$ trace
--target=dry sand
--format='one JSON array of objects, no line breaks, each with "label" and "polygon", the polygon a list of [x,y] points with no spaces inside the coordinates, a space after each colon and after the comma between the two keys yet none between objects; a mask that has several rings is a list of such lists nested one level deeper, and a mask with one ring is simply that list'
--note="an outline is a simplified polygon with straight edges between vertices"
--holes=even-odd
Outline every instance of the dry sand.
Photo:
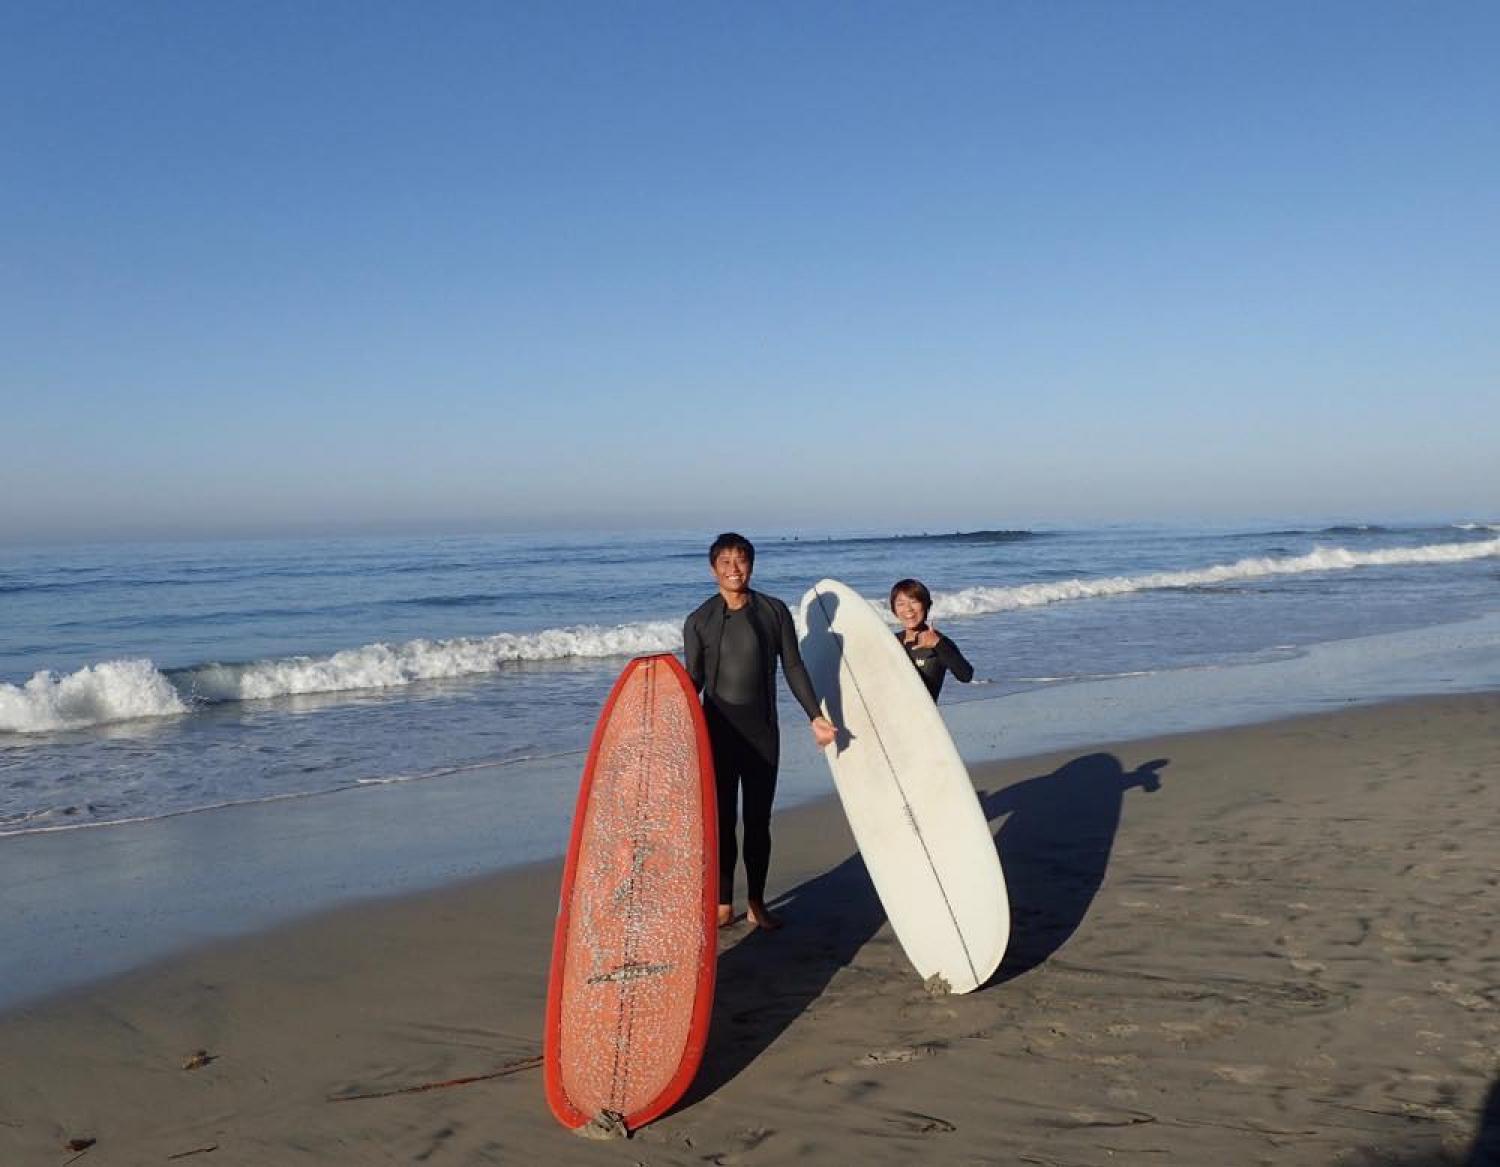
[{"label": "dry sand", "polygon": [[[995,984],[967,997],[928,997],[888,930],[835,802],[780,813],[772,878],[788,927],[772,936],[738,928],[724,935],[714,1027],[703,1068],[683,1105],[626,1141],[590,1143],[565,1132],[548,1114],[537,1069],[419,1092],[346,1099],[493,1073],[538,1055],[559,864],[549,863],[399,901],[361,905],[166,962],[99,987],[0,1016],[0,1164],[195,1165],[641,1163],[1402,1164],[1406,1167],[1497,1162],[1500,1063],[1500,694],[1414,701],[981,767],[973,775],[997,831],[1015,915],[1012,949]],[[211,1060],[194,1070],[182,1066],[199,1049]]]}]

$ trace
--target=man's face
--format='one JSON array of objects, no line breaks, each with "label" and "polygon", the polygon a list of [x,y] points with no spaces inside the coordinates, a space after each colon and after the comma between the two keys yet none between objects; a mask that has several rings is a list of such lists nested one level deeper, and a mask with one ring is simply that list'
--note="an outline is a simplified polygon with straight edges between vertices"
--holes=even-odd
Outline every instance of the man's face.
[{"label": "man's face", "polygon": [[713,561],[712,569],[720,590],[732,593],[742,593],[748,589],[752,569],[750,559],[741,549],[730,548],[720,552]]}]

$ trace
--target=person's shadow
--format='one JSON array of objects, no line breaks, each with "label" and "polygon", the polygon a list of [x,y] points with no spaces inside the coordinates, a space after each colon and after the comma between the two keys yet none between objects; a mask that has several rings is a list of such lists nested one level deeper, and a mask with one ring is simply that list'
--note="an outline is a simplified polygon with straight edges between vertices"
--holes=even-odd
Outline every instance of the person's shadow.
[{"label": "person's shadow", "polygon": [[1500,1167],[1500,1080],[1491,1086],[1481,1115],[1479,1126],[1466,1167]]},{"label": "person's shadow", "polygon": [[[686,1107],[715,1093],[756,1060],[796,1019],[815,1005],[837,972],[850,964],[887,919],[858,852],[775,900],[773,907],[784,908],[785,927],[772,936],[753,931],[720,955],[712,1024],[705,1054],[693,1084],[678,1107]],[[1094,754],[1077,759],[1051,773],[979,797],[988,819],[1009,815],[997,837],[1012,904],[1012,936],[1007,955],[991,984],[1007,980],[1043,962],[1076,931],[1102,881],[1120,818],[1123,793],[1136,786],[1155,791],[1165,759],[1149,762],[1128,774],[1112,755]]]},{"label": "person's shadow", "polygon": [[1103,882],[1120,821],[1124,794],[1137,786],[1150,793],[1160,789],[1159,772],[1170,760],[1157,758],[1128,773],[1113,754],[1097,753],[1076,758],[1048,775],[1032,778],[994,792],[981,792],[980,802],[989,821],[1008,815],[996,835],[1011,906],[1011,939],[994,984],[1012,979],[1042,964],[1063,947],[1079,928]]},{"label": "person's shadow", "polygon": [[885,914],[858,851],[835,867],[775,899],[771,906],[781,914],[784,926],[772,935],[754,929],[719,956],[711,1027],[704,1057],[693,1083],[677,1110],[714,1094],[756,1060],[798,1018],[815,1005],[837,972],[851,964],[859,951],[885,923]]}]

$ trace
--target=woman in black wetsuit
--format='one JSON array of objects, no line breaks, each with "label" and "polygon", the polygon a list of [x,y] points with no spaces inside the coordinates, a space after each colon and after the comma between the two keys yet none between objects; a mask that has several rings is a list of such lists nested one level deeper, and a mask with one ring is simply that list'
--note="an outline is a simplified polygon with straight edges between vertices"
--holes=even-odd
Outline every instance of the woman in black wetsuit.
[{"label": "woman in black wetsuit", "polygon": [[903,626],[897,636],[934,701],[936,701],[946,676],[950,671],[961,684],[970,682],[975,672],[954,642],[929,625],[927,619],[932,603],[931,592],[920,580],[908,578],[899,581],[892,587],[889,600],[891,609]]}]

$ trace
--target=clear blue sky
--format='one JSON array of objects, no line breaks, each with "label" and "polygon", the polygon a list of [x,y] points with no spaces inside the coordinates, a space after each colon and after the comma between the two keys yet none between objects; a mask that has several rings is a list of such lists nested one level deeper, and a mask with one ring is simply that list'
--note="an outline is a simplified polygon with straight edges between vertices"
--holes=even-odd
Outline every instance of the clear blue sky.
[{"label": "clear blue sky", "polygon": [[744,3],[8,2],[0,10],[0,537],[488,525],[776,527],[1199,519],[1270,515],[1495,518],[1500,502],[1500,4],[1328,2]]}]

